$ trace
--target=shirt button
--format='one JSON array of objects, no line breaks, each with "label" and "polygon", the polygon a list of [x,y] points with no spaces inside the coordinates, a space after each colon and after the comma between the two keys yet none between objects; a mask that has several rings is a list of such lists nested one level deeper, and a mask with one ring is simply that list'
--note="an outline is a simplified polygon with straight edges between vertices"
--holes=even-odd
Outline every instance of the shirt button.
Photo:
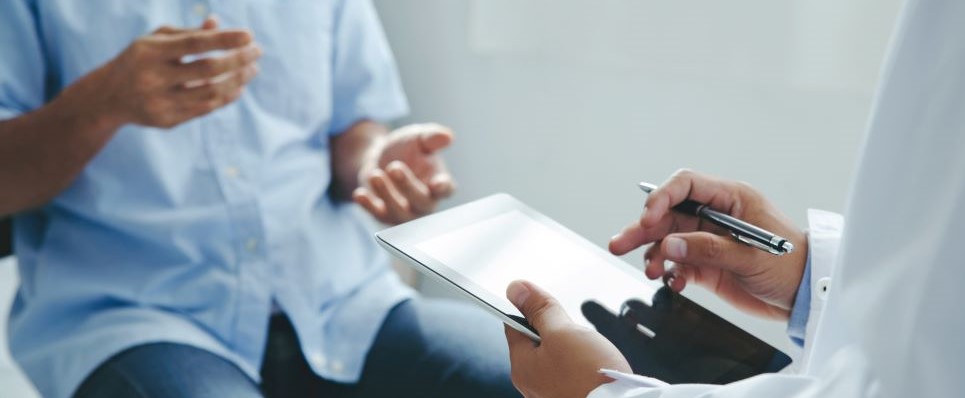
[{"label": "shirt button", "polygon": [[258,245],[258,240],[254,238],[250,238],[246,241],[245,245],[246,249],[250,252],[254,252],[257,249]]},{"label": "shirt button", "polygon": [[827,300],[828,292],[830,288],[831,282],[831,277],[824,277],[818,280],[815,288],[815,292],[818,298],[822,300]]},{"label": "shirt button", "polygon": [[327,364],[327,359],[322,355],[318,353],[314,353],[310,355],[310,359],[312,363],[316,367],[320,368],[324,368]]},{"label": "shirt button", "polygon": [[228,177],[235,178],[239,176],[240,175],[240,171],[237,167],[231,166],[229,166],[224,168],[224,174],[228,176]]},{"label": "shirt button", "polygon": [[205,4],[201,3],[196,3],[193,7],[193,9],[194,13],[198,16],[204,17],[207,16],[208,12],[208,8]]},{"label": "shirt button", "polygon": [[332,362],[331,366],[331,370],[335,373],[342,373],[344,370],[344,364],[340,361],[336,360]]}]

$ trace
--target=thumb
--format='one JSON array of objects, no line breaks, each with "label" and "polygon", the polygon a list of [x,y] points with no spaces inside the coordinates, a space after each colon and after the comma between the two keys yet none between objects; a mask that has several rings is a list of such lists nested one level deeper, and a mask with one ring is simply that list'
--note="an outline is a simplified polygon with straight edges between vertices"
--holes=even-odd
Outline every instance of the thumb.
[{"label": "thumb", "polygon": [[210,30],[215,29],[219,26],[219,21],[217,17],[213,15],[209,15],[204,21],[201,26],[201,29],[206,30]]},{"label": "thumb", "polygon": [[434,124],[431,124],[426,126],[424,131],[420,133],[418,139],[421,150],[429,155],[449,146],[452,142],[454,138],[451,130],[443,126]]},{"label": "thumb", "polygon": [[572,321],[557,300],[541,289],[526,281],[514,281],[507,287],[507,297],[522,313],[527,320],[538,332],[542,333],[546,330],[558,329],[572,323]]},{"label": "thumb", "polygon": [[711,267],[740,274],[746,274],[755,267],[755,263],[760,261],[755,248],[744,244],[728,236],[722,236],[707,232],[673,233],[664,238],[660,244],[660,250],[667,259],[677,263],[701,267]]}]

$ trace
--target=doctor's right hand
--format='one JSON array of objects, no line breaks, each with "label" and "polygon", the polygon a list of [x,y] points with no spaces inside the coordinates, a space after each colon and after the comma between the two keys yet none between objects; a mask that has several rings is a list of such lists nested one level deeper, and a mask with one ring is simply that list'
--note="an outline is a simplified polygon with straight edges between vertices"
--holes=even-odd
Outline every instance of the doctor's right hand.
[{"label": "doctor's right hand", "polygon": [[[99,116],[117,126],[130,123],[153,127],[169,128],[199,116],[204,115],[232,102],[240,96],[243,88],[258,72],[254,62],[261,56],[261,49],[254,43],[250,31],[219,29],[215,18],[209,18],[198,28],[187,29],[162,27],[152,33],[137,39],[115,58],[96,70],[83,77],[77,86],[85,87],[86,106],[90,114]],[[204,54],[212,51],[224,51],[219,55],[184,61],[186,57]]]},{"label": "doctor's right hand", "polygon": [[[747,184],[719,179],[687,170],[680,170],[648,197],[643,216],[612,238],[609,247],[614,254],[621,255],[647,244],[653,244],[644,252],[645,274],[652,279],[662,277],[673,290],[680,292],[690,280],[700,284],[744,311],[769,318],[787,319],[804,271],[808,250],[806,235],[759,192]],[[729,232],[711,223],[693,216],[672,211],[672,207],[686,200],[692,200],[756,225],[789,239],[794,245],[795,251],[780,257],[739,242],[730,236]],[[665,260],[675,265],[670,269],[665,268]]]}]

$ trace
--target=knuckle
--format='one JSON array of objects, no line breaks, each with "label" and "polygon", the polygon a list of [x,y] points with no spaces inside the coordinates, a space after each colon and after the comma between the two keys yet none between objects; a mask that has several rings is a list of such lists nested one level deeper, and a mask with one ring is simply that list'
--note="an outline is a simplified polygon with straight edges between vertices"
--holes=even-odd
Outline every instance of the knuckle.
[{"label": "knuckle", "polygon": [[156,119],[156,126],[161,128],[168,129],[172,128],[178,125],[180,121],[173,116],[169,115],[164,115],[166,116],[161,116]]},{"label": "knuckle", "polygon": [[755,189],[753,185],[748,182],[744,181],[737,181],[735,184],[738,189],[740,190],[753,192],[757,190]]},{"label": "knuckle", "polygon": [[152,97],[145,100],[143,104],[144,109],[148,114],[153,115],[163,115],[167,104],[161,99],[156,97]]},{"label": "knuckle", "polygon": [[220,70],[219,66],[219,62],[215,59],[211,58],[204,58],[196,61],[196,67],[200,73],[209,76],[217,74]]},{"label": "knuckle", "polygon": [[236,73],[232,80],[233,80],[235,86],[239,86],[245,84],[249,78],[249,74],[242,71],[243,72],[240,72]]},{"label": "knuckle", "polygon": [[202,102],[201,110],[206,113],[211,112],[215,110],[220,107],[223,103],[219,95],[215,99],[209,100]]},{"label": "knuckle", "polygon": [[546,297],[540,297],[538,298],[530,299],[534,302],[530,306],[530,311],[531,316],[537,319],[542,318],[546,313],[552,309],[555,304],[554,299]]},{"label": "knuckle", "polygon": [[719,258],[722,254],[724,249],[722,244],[720,240],[712,237],[705,240],[702,251],[705,258],[710,259],[714,259]]},{"label": "knuckle", "polygon": [[203,40],[199,36],[193,35],[187,37],[183,39],[184,41],[184,45],[187,50],[191,52],[197,52],[201,50],[203,46]]},{"label": "knuckle", "polygon": [[128,47],[128,52],[132,58],[138,59],[143,58],[149,55],[152,51],[151,45],[146,38],[140,38],[136,40]]},{"label": "knuckle", "polygon": [[200,96],[201,100],[205,102],[218,101],[222,96],[219,90],[213,87],[207,87],[201,90],[203,90]]},{"label": "knuckle", "polygon": [[159,85],[158,78],[148,73],[143,73],[137,75],[134,79],[133,84],[136,90],[141,91],[150,91]]}]

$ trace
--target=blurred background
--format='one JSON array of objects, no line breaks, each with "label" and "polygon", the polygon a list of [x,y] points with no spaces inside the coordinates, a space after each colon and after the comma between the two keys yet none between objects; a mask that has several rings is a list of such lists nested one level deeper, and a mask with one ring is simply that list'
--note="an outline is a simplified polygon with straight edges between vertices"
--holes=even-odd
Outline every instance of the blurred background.
[{"label": "blurred background", "polygon": [[[413,110],[407,121],[440,121],[457,131],[456,143],[446,156],[461,187],[449,207],[497,192],[507,192],[600,245],[641,214],[644,197],[634,184],[641,180],[659,183],[675,170],[684,167],[749,182],[763,191],[804,228],[807,207],[842,211],[886,47],[899,7],[899,0],[731,0],[727,1],[583,0],[375,0],[393,48]],[[779,347],[790,349],[782,324],[743,316],[699,289],[689,288],[688,295]],[[420,287],[430,294],[448,294],[429,280]],[[642,265],[641,251],[625,256],[629,264]]]},{"label": "blurred background", "polygon": [[[438,121],[454,128],[459,137],[446,156],[461,187],[449,207],[497,192],[508,192],[603,247],[614,233],[640,215],[644,198],[634,185],[641,180],[659,183],[678,168],[685,167],[752,183],[768,195],[804,228],[807,207],[842,211],[884,53],[900,0],[739,0],[717,1],[677,0],[375,0],[400,68],[413,111],[407,121]],[[789,349],[783,324],[747,318],[693,286],[688,295],[780,348]],[[0,344],[0,396],[32,396],[34,391],[11,362],[5,344]],[[4,321],[16,284],[13,260],[0,260],[0,317]],[[430,295],[448,295],[447,291],[429,282],[413,281]],[[642,264],[640,251],[625,257],[630,264]]]}]

